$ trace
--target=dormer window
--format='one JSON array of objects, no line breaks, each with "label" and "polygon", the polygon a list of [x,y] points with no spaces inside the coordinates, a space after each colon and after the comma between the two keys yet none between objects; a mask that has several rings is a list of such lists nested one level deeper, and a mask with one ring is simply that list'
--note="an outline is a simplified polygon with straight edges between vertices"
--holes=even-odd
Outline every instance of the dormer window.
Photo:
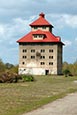
[{"label": "dormer window", "polygon": [[42,29],[46,29],[46,26],[43,26]]},{"label": "dormer window", "polygon": [[38,27],[34,26],[34,29],[38,29]]},{"label": "dormer window", "polygon": [[33,39],[39,40],[40,38],[40,40],[43,39],[44,39],[45,35],[41,34],[33,34]]},{"label": "dormer window", "polygon": [[34,38],[37,38],[37,35],[34,35]]},{"label": "dormer window", "polygon": [[39,35],[39,38],[43,38],[43,35]]}]

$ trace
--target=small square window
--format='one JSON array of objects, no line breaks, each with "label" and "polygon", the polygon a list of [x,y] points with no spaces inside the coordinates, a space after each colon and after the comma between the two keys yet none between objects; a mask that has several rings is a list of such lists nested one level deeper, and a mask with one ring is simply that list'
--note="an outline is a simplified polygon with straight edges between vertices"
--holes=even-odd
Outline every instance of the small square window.
[{"label": "small square window", "polygon": [[49,59],[53,59],[53,56],[49,56]]},{"label": "small square window", "polygon": [[41,52],[45,52],[45,50],[43,49],[41,49]]},{"label": "small square window", "polygon": [[53,65],[53,62],[49,62],[49,65]]},{"label": "small square window", "polygon": [[31,52],[35,52],[35,49],[32,49]]},{"label": "small square window", "polygon": [[22,62],[23,66],[25,63],[26,62]]},{"label": "small square window", "polygon": [[39,64],[44,65],[45,65],[45,62],[42,62]]},{"label": "small square window", "polygon": [[25,56],[23,56],[21,57],[26,59],[28,57]]},{"label": "small square window", "polygon": [[23,52],[27,52],[27,50],[25,49],[23,49]]},{"label": "small square window", "polygon": [[35,56],[31,56],[31,59],[35,59]]},{"label": "small square window", "polygon": [[45,59],[45,56],[42,56],[39,58],[44,59]]},{"label": "small square window", "polygon": [[53,49],[49,49],[49,52],[53,52]]}]

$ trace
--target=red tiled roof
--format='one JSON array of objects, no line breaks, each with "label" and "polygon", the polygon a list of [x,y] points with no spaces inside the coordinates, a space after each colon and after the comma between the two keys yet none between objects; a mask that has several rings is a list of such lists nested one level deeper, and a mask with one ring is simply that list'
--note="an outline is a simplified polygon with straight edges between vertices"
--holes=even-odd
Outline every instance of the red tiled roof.
[{"label": "red tiled roof", "polygon": [[[52,34],[51,32],[47,31],[38,30],[36,31],[32,31],[30,32],[26,35],[17,41],[19,43],[24,42],[28,42],[30,43],[37,42],[35,43],[40,42],[51,42],[60,43],[64,44],[60,41],[60,37],[58,37]],[[41,35],[39,34],[45,35],[45,38],[40,40],[34,40],[33,37],[34,34],[39,35],[37,34]]]},{"label": "red tiled roof", "polygon": [[39,14],[39,18],[29,25],[32,26],[44,26],[42,25],[46,26],[50,26],[54,27],[44,18],[44,14],[43,13]]}]

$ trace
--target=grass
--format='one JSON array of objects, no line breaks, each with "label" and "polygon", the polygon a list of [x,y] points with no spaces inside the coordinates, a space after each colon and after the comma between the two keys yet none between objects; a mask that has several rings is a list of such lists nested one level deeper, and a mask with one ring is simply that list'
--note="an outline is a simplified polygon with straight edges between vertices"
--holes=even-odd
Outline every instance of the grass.
[{"label": "grass", "polygon": [[15,83],[7,84],[8,83],[2,84],[0,84],[0,115],[21,115],[25,112],[27,112],[37,108],[43,105],[55,100],[59,98],[61,98],[68,94],[69,93],[76,92],[77,90],[77,82],[74,82],[77,78],[76,76],[72,77],[56,76],[35,76],[36,81],[32,82]]}]

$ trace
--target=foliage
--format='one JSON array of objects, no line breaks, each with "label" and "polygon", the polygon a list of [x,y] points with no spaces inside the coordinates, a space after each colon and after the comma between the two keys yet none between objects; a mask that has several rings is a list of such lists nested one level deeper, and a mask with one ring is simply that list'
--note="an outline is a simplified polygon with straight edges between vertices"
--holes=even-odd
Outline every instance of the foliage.
[{"label": "foliage", "polygon": [[14,73],[4,72],[4,73],[0,75],[0,83],[16,83],[20,77],[18,74]]},{"label": "foliage", "polygon": [[27,82],[34,81],[34,77],[31,75],[26,75],[25,74],[21,75],[21,76],[24,82],[25,81],[29,81]]},{"label": "foliage", "polygon": [[0,58],[0,73],[4,72],[6,69],[5,65]]},{"label": "foliage", "polygon": [[17,73],[18,75],[18,65],[14,65],[16,66],[13,66],[10,70],[11,73]]},{"label": "foliage", "polygon": [[63,72],[63,73],[65,76],[66,77],[70,75],[70,71],[67,69],[66,68]]},{"label": "foliage", "polygon": [[6,63],[5,65],[7,70],[8,69],[12,69],[10,68],[14,67],[14,65],[9,63]]},{"label": "foliage", "polygon": [[67,68],[71,73],[70,74],[74,76],[77,75],[77,62],[76,60],[73,64],[69,64],[66,62],[63,63],[63,73]]}]

